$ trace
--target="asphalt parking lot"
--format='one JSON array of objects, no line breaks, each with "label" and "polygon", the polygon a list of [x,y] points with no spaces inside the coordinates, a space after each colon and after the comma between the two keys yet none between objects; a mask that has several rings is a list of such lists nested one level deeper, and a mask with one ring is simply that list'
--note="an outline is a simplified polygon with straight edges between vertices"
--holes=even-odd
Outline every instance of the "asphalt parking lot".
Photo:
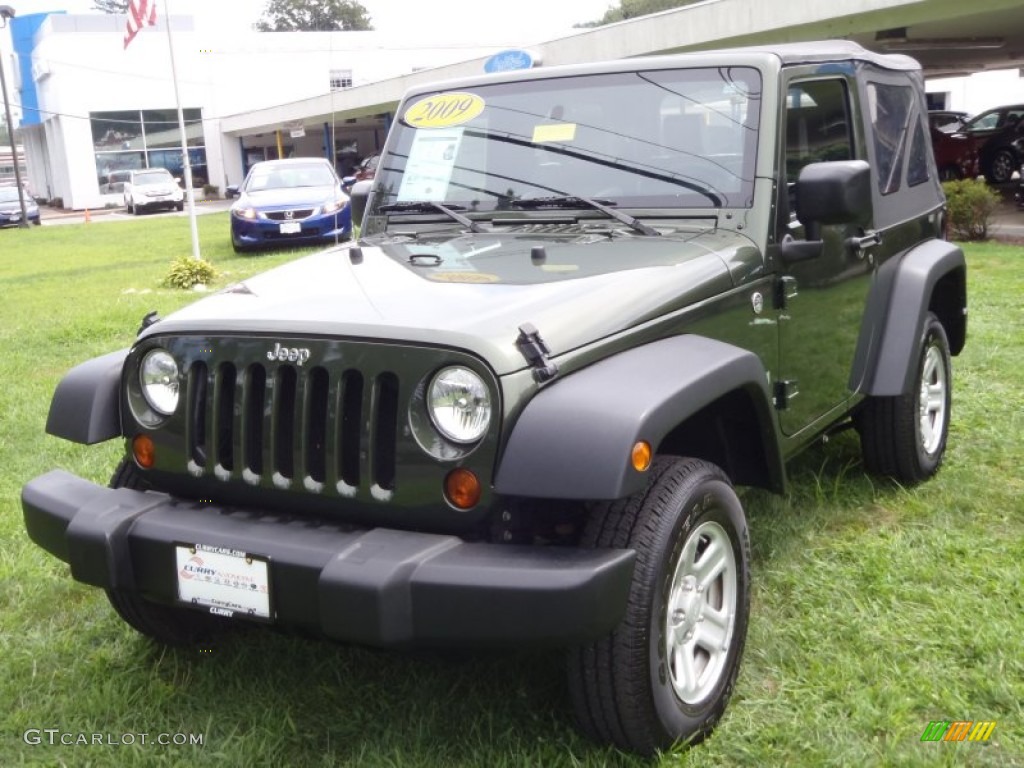
[{"label": "asphalt parking lot", "polygon": [[[158,211],[142,213],[135,217],[125,208],[120,206],[115,208],[105,208],[88,211],[88,221],[95,223],[134,220],[155,217],[175,216],[179,217],[188,216],[188,208],[181,212],[175,211]],[[86,211],[71,211],[44,206],[40,206],[41,218],[44,226],[80,223],[86,222],[87,217]],[[196,214],[199,215],[224,211],[228,210],[233,201],[225,199],[200,200],[195,203]]]}]

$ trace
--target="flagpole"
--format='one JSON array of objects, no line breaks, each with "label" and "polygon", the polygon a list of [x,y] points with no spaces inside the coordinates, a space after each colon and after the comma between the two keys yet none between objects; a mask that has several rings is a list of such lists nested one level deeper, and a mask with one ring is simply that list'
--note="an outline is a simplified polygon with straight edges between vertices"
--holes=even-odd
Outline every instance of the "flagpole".
[{"label": "flagpole", "polygon": [[194,196],[192,174],[187,142],[183,112],[179,91],[170,21],[169,0],[164,0],[164,19],[166,28],[179,127],[188,210],[190,224],[193,258],[198,260],[202,258],[200,253]]}]

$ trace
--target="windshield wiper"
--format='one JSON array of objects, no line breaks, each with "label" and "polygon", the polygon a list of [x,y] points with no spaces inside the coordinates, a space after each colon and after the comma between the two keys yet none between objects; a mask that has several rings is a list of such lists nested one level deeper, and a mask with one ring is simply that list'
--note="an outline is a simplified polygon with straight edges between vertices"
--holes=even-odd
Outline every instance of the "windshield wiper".
[{"label": "windshield wiper", "polygon": [[511,206],[520,208],[567,207],[578,207],[580,203],[595,209],[616,220],[647,236],[660,236],[661,233],[634,217],[609,206],[615,205],[614,201],[600,200],[579,196],[555,196],[549,197],[529,198],[511,201]]},{"label": "windshield wiper", "polygon": [[379,206],[378,210],[382,212],[428,212],[439,211],[460,224],[477,233],[489,231],[478,223],[456,212],[456,210],[466,210],[463,206],[452,205],[448,206],[432,201],[414,201],[386,204]]}]

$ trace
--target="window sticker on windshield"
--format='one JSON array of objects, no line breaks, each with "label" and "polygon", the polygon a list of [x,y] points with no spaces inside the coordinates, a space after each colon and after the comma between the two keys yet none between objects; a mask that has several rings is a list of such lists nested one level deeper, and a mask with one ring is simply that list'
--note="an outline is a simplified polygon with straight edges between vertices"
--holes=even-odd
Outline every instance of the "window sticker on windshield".
[{"label": "window sticker on windshield", "polygon": [[533,143],[556,142],[566,142],[573,141],[575,137],[577,125],[574,123],[561,123],[557,124],[538,125],[534,127],[532,139]]},{"label": "window sticker on windshield", "polygon": [[463,124],[477,117],[484,109],[485,103],[482,98],[474,94],[463,92],[453,92],[434,95],[420,99],[407,108],[402,119],[405,123],[416,128],[445,128]]},{"label": "window sticker on windshield", "polygon": [[457,156],[464,128],[453,128],[448,130],[437,130],[426,132],[417,132],[413,140],[398,196],[397,201],[444,200]]},{"label": "window sticker on windshield", "polygon": [[448,272],[432,272],[425,275],[431,280],[437,282],[458,283],[487,284],[500,282],[500,276],[488,273],[460,271],[450,271]]}]

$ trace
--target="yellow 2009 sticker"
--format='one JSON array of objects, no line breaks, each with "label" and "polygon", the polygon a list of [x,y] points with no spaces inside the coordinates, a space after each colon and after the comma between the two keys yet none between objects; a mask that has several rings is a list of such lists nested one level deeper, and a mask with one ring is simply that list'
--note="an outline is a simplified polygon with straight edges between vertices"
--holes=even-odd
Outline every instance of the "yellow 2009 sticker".
[{"label": "yellow 2009 sticker", "polygon": [[468,122],[479,115],[485,107],[485,101],[477,95],[465,92],[450,92],[432,95],[418,100],[406,109],[403,118],[404,122],[413,127],[420,128],[439,128],[455,126]]}]

